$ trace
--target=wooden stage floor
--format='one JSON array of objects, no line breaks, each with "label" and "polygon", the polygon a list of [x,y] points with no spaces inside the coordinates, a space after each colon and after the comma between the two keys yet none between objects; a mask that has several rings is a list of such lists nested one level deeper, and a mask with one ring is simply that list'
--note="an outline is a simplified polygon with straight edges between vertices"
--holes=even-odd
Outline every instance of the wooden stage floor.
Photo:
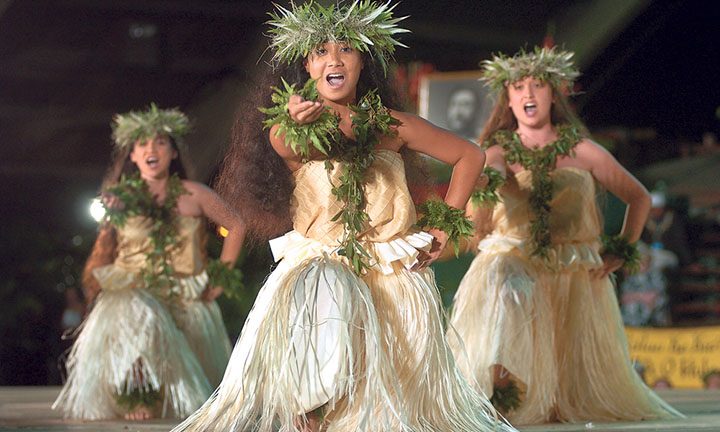
[{"label": "wooden stage floor", "polygon": [[[86,422],[62,420],[61,416],[49,407],[59,391],[59,387],[0,387],[0,432],[11,431],[44,432],[76,431],[93,432],[135,432],[168,431],[175,425],[176,421],[158,420],[142,422],[114,421]],[[545,432],[553,431],[572,432],[611,432],[621,431],[634,432],[657,431],[669,432],[698,431],[713,431],[720,432],[720,391],[684,390],[668,390],[659,392],[660,396],[686,415],[688,418],[669,421],[654,421],[623,423],[552,424],[518,428],[522,431]]]}]

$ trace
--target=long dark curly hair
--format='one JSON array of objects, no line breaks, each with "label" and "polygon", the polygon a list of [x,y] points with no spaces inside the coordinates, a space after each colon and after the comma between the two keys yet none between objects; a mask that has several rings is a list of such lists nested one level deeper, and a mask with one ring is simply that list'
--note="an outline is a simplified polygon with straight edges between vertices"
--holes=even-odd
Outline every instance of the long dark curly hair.
[{"label": "long dark curly hair", "polygon": [[[271,106],[272,86],[281,87],[281,76],[289,83],[300,87],[310,78],[301,60],[287,66],[274,67],[264,63],[259,63],[249,96],[242,101],[237,111],[230,144],[215,183],[215,189],[242,217],[248,226],[249,239],[254,242],[261,242],[284,233],[293,227],[290,205],[294,184],[292,173],[284,161],[272,148],[269,138],[269,131],[261,125],[265,117],[257,108]],[[394,109],[401,106],[391,80],[385,76],[382,68],[371,57],[363,55],[363,66],[357,86],[357,95],[363,95],[372,89],[376,89],[385,106]],[[403,150],[402,154],[406,164],[406,173],[411,176],[414,184],[427,178],[421,160],[414,152]]]}]

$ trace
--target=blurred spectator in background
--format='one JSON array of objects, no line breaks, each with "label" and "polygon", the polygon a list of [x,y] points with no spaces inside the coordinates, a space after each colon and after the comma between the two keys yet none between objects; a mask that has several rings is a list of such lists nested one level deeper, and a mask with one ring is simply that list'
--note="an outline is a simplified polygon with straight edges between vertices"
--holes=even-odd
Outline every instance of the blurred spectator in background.
[{"label": "blurred spectator in background", "polygon": [[720,390],[720,369],[714,369],[707,372],[703,377],[703,384],[705,389],[714,390]]},{"label": "blurred spectator in background", "polygon": [[693,254],[689,245],[687,230],[684,221],[672,208],[667,205],[667,197],[664,191],[660,190],[656,190],[651,193],[652,207],[641,239],[650,246],[651,250],[666,250],[671,252],[676,255],[678,261],[681,266],[689,265],[695,261]]},{"label": "blurred spectator in background", "polygon": [[621,312],[624,324],[631,326],[665,326],[670,324],[670,317],[667,290],[668,281],[665,275],[665,270],[677,266],[678,259],[672,252],[662,249],[650,248],[642,242],[638,242],[638,249],[641,255],[640,269],[634,274],[627,275],[620,286],[621,300]]},{"label": "blurred spectator in background", "polygon": [[64,333],[71,332],[81,324],[85,311],[85,306],[77,289],[73,287],[65,289],[65,307],[61,319],[61,326]]},{"label": "blurred spectator in background", "polygon": [[696,150],[697,155],[708,155],[720,152],[720,144],[715,133],[711,132],[705,132],[702,137],[702,141],[700,146]]},{"label": "blurred spectator in background", "polygon": [[672,389],[673,387],[669,379],[662,377],[663,378],[658,378],[654,383],[652,387],[655,389]]}]

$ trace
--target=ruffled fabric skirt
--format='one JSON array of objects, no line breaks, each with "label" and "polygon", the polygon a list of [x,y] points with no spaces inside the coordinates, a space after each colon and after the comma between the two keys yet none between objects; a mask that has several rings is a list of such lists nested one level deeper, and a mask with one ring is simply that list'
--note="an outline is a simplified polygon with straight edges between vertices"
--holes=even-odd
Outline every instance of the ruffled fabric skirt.
[{"label": "ruffled fabric skirt", "polygon": [[205,302],[200,298],[208,283],[208,276],[205,271],[197,275],[178,279],[177,291],[183,306],[171,308],[171,312],[177,325],[187,338],[190,347],[197,357],[212,388],[216,388],[221,381],[232,350],[227,330],[223,321],[221,312],[216,302]]},{"label": "ruffled fabric skirt", "polygon": [[159,391],[163,396],[161,416],[185,417],[199,407],[213,391],[199,363],[182,332],[178,329],[170,313],[154,296],[142,289],[136,288],[137,275],[114,265],[97,268],[94,273],[102,288],[96,304],[81,327],[80,332],[70,352],[67,363],[68,378],[53,406],[54,409],[62,409],[65,417],[88,420],[106,419],[121,416],[126,413],[116,403],[117,395],[140,389],[144,391]]},{"label": "ruffled fabric skirt", "polygon": [[510,431],[514,429],[497,420],[491,406],[462,377],[445,342],[439,298],[432,271],[414,272],[408,270],[416,260],[418,249],[428,249],[433,238],[425,233],[416,233],[384,243],[366,244],[366,248],[376,259],[374,270],[359,278],[330,247],[293,232],[271,242],[275,257],[282,260],[261,289],[233,353],[221,385],[203,407],[173,431],[269,432],[298,430],[304,415],[315,410],[322,413],[325,431],[393,431]]},{"label": "ruffled fabric skirt", "polygon": [[613,285],[609,277],[592,279],[588,271],[602,266],[597,244],[568,244],[555,246],[548,262],[529,260],[524,252],[522,240],[493,234],[480,243],[478,254],[459,286],[454,302],[448,339],[462,372],[487,394],[493,392],[493,366],[499,365],[509,372],[524,396],[520,407],[508,413],[507,418],[514,424],[536,424],[554,420],[566,422],[632,420],[679,416],[678,412],[665,403],[642,382],[632,366]]}]

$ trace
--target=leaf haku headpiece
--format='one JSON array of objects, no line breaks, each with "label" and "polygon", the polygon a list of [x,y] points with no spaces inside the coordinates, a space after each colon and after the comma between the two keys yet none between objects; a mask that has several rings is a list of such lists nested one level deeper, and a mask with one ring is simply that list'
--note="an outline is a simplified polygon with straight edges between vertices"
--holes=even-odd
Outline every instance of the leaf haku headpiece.
[{"label": "leaf haku headpiece", "polygon": [[342,42],[361,52],[366,53],[377,60],[385,72],[397,46],[407,47],[394,38],[396,34],[409,32],[409,30],[398,27],[398,23],[407,17],[393,17],[393,10],[396,6],[388,2],[383,4],[368,0],[354,0],[351,5],[340,6],[332,5],[325,7],[312,0],[299,6],[292,2],[290,10],[276,4],[276,11],[269,13],[271,19],[267,22],[272,28],[268,31],[271,38],[270,48],[275,52],[271,60],[280,63],[291,63],[308,55],[312,50],[326,42]]},{"label": "leaf haku headpiece", "polygon": [[545,48],[535,47],[531,53],[523,50],[511,57],[506,56],[501,53],[493,56],[493,60],[482,61],[483,73],[481,80],[495,91],[501,91],[505,86],[529,76],[549,83],[557,89],[569,86],[575,81],[580,74],[574,65],[573,58],[574,52],[558,50],[554,48]]},{"label": "leaf haku headpiece", "polygon": [[190,131],[190,123],[188,117],[178,109],[160,109],[153,102],[146,111],[131,111],[127,113],[115,115],[112,126],[113,131],[112,136],[118,149],[131,148],[139,140],[145,140],[161,135],[171,137],[178,145],[184,136]]}]

